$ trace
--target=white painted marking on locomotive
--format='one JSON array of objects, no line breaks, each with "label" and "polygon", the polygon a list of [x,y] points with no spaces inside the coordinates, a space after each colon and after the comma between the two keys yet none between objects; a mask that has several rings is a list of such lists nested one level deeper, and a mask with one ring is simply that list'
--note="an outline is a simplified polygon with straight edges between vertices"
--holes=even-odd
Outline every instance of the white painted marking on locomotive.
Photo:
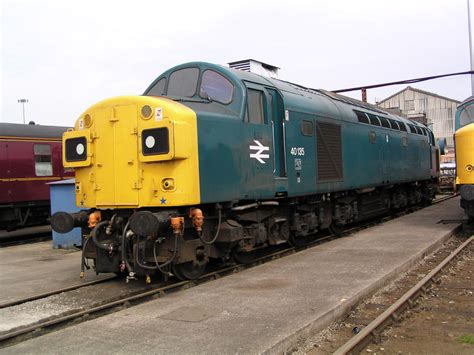
[{"label": "white painted marking on locomotive", "polygon": [[265,151],[269,151],[269,147],[267,146],[263,146],[259,141],[255,140],[253,141],[258,145],[250,145],[249,148],[252,152],[252,150],[257,151],[254,153],[250,153],[250,158],[253,158],[259,161],[260,163],[265,164],[265,161],[262,159],[266,159],[270,157],[269,154],[261,154]]}]

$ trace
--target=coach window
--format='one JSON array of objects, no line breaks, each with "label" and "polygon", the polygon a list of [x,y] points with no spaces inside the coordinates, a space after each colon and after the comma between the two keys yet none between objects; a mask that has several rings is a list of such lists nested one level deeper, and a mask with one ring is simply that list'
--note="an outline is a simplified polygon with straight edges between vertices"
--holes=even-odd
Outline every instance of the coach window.
[{"label": "coach window", "polygon": [[196,93],[197,85],[199,74],[199,68],[185,68],[183,69],[177,70],[172,73],[169,78],[167,93],[168,96],[185,97],[193,97]]},{"label": "coach window", "polygon": [[34,144],[35,168],[35,172],[36,176],[53,176],[52,159],[51,150],[51,146],[47,144]]},{"label": "coach window", "polygon": [[248,89],[248,121],[251,123],[262,124],[264,123],[263,106],[263,92],[256,90]]}]

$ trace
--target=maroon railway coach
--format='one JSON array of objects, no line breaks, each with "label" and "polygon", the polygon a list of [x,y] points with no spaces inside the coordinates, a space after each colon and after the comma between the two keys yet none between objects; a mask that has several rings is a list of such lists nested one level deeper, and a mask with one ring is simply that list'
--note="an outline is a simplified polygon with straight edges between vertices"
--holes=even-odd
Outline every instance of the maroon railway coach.
[{"label": "maroon railway coach", "polygon": [[0,229],[6,229],[10,230],[21,227],[45,223],[50,211],[49,187],[46,183],[72,177],[74,173],[65,171],[62,164],[62,152],[61,145],[62,135],[68,127],[0,123]]}]

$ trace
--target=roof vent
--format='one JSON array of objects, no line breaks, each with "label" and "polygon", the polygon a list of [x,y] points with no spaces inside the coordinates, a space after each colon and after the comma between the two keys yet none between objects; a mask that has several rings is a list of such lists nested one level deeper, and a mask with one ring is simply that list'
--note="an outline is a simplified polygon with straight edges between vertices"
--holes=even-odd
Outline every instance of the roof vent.
[{"label": "roof vent", "polygon": [[245,59],[247,60],[242,60],[228,63],[229,67],[235,69],[241,70],[273,78],[278,78],[279,74],[279,67],[251,59]]}]

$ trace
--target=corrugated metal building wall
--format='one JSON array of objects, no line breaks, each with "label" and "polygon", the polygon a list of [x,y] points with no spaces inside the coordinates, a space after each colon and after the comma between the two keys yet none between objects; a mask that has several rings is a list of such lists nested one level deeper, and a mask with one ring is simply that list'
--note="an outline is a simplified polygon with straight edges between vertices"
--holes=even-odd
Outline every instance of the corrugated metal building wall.
[{"label": "corrugated metal building wall", "polygon": [[419,117],[425,115],[428,125],[433,131],[436,138],[446,138],[448,147],[454,147],[453,136],[453,122],[456,109],[460,102],[456,100],[448,98],[429,92],[421,90],[408,86],[408,87],[389,97],[377,103],[379,107],[386,108],[398,109],[409,118]]}]

